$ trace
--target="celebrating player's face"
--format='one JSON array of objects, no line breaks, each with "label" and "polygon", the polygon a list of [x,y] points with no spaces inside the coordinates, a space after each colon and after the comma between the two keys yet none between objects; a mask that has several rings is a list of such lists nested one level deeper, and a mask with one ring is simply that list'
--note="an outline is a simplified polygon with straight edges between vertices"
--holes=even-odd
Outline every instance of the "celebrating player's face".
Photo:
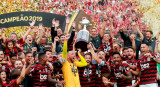
[{"label": "celebrating player's face", "polygon": [[23,66],[22,62],[20,61],[15,61],[14,67],[17,69],[20,69],[21,70]]},{"label": "celebrating player's face", "polygon": [[69,51],[68,54],[68,56],[71,60],[72,61],[76,60],[75,59],[75,55],[74,51]]},{"label": "celebrating player's face", "polygon": [[48,58],[46,54],[43,58],[43,61],[46,63],[48,60]]},{"label": "celebrating player's face", "polygon": [[53,60],[52,56],[52,52],[48,51],[47,50],[46,55],[49,61],[52,61]]},{"label": "celebrating player's face", "polygon": [[119,54],[114,54],[113,57],[113,61],[115,65],[119,65],[121,61],[121,58]]},{"label": "celebrating player's face", "polygon": [[145,44],[141,44],[141,53],[143,54],[149,52],[149,47]]},{"label": "celebrating player's face", "polygon": [[28,43],[32,43],[32,36],[30,35],[27,36],[27,41]]},{"label": "celebrating player's face", "polygon": [[110,37],[109,34],[104,34],[103,40],[105,41],[109,41]]},{"label": "celebrating player's face", "polygon": [[96,37],[97,35],[97,30],[96,29],[92,29],[91,32],[92,37]]},{"label": "celebrating player's face", "polygon": [[149,40],[152,38],[152,34],[150,32],[146,32],[146,39]]},{"label": "celebrating player's face", "polygon": [[85,55],[85,59],[87,63],[87,65],[91,65],[90,64],[92,60],[91,56],[89,55]]},{"label": "celebrating player's face", "polygon": [[134,53],[133,49],[129,48],[128,49],[128,54],[127,52],[128,59],[132,59],[134,57]]},{"label": "celebrating player's face", "polygon": [[2,61],[4,57],[4,55],[3,51],[0,51],[0,61]]},{"label": "celebrating player's face", "polygon": [[57,36],[59,36],[63,33],[61,29],[59,27],[57,30]]},{"label": "celebrating player's face", "polygon": [[30,53],[26,55],[26,62],[29,63],[33,57],[32,53]]},{"label": "celebrating player's face", "polygon": [[65,37],[66,36],[61,36],[60,38],[60,42],[63,43],[64,43]]},{"label": "celebrating player's face", "polygon": [[100,51],[97,56],[98,56],[99,59],[105,60],[105,53],[102,51]]},{"label": "celebrating player's face", "polygon": [[0,76],[1,80],[2,81],[6,81],[6,72],[1,72]]},{"label": "celebrating player's face", "polygon": [[123,51],[123,55],[126,56],[128,52],[128,49],[126,49]]}]

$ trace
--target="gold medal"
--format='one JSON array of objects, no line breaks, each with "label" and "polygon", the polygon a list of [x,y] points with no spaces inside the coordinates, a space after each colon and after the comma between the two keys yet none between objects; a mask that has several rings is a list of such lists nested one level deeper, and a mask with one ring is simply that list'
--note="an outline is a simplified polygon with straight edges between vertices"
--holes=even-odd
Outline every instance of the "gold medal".
[{"label": "gold medal", "polygon": [[98,73],[98,77],[101,77],[100,73],[99,75]]},{"label": "gold medal", "polygon": [[91,80],[92,79],[88,78],[88,82],[91,82]]}]

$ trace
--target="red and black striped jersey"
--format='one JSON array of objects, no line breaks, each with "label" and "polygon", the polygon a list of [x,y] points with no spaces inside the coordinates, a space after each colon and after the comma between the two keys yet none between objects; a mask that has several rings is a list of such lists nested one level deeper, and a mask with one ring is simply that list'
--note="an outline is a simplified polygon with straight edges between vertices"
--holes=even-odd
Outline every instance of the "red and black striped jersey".
[{"label": "red and black striped jersey", "polygon": [[[62,72],[62,71],[59,72],[55,71],[55,68],[54,70],[51,74],[52,78],[57,81],[62,81],[63,79],[64,81],[63,76],[58,77],[60,78],[53,78],[54,76],[59,75],[61,74],[62,75]],[[49,87],[57,87],[57,83],[55,84],[56,83],[51,83],[50,82]]]},{"label": "red and black striped jersey", "polygon": [[126,87],[127,86],[131,86],[132,85],[131,81],[128,81],[124,79],[121,79],[120,76],[122,74],[126,75],[126,73],[130,72],[130,69],[128,65],[126,64],[122,64],[121,62],[121,64],[117,66],[114,64],[111,65],[111,78],[112,76],[115,80],[116,78],[117,84],[117,86]]},{"label": "red and black striped jersey", "polygon": [[92,64],[86,67],[80,67],[78,68],[80,80],[80,83],[82,87],[95,87],[95,83],[96,77],[95,79],[96,71],[96,65],[94,64]]},{"label": "red and black striped jersey", "polygon": [[2,65],[2,70],[4,70],[6,72],[7,76],[7,78],[10,78],[10,74],[11,72],[14,68],[14,67],[8,64],[4,64],[6,65]]},{"label": "red and black striped jersey", "polygon": [[12,80],[8,83],[6,87],[19,87],[19,85],[17,83],[17,78],[16,80]]},{"label": "red and black striped jersey", "polygon": [[105,86],[102,80],[102,76],[106,73],[109,72],[107,65],[105,64],[104,66],[96,65],[96,76],[95,80],[96,78],[95,84],[96,82],[96,87],[105,87]]},{"label": "red and black striped jersey", "polygon": [[2,82],[0,83],[0,87],[2,86],[3,87],[3,86],[6,87],[9,83],[9,81],[5,81],[7,82]]},{"label": "red and black striped jersey", "polygon": [[[136,59],[132,60],[127,60],[126,62],[131,65],[133,65],[137,67],[137,63]],[[135,75],[131,74],[133,75],[133,80],[137,79],[136,78]],[[136,70],[136,69],[135,68],[135,70]]]},{"label": "red and black striped jersey", "polygon": [[48,83],[47,85],[48,81],[48,75],[50,75],[50,70],[48,65],[46,65],[44,66],[38,63],[35,64],[31,67],[30,72],[32,75],[33,83],[33,87],[39,86],[43,87],[47,87]]},{"label": "red and black striped jersey", "polygon": [[[107,62],[108,62],[109,66],[114,64],[112,57],[113,56],[110,56]],[[116,77],[111,77],[110,80],[112,82],[117,82],[116,79]]]},{"label": "red and black striped jersey", "polygon": [[[156,78],[157,72],[157,63],[151,58],[145,57],[147,56],[141,55],[143,56],[139,57],[138,61],[137,68],[138,69],[141,71],[140,82],[140,84],[144,84],[155,83],[157,82]],[[151,55],[155,57],[155,58],[159,58],[160,57],[156,55],[151,53]]]},{"label": "red and black striped jersey", "polygon": [[112,54],[113,52],[113,42],[112,38],[111,38],[108,43],[102,43],[98,49],[99,50],[103,50],[105,52],[105,56],[107,62],[109,58]]}]

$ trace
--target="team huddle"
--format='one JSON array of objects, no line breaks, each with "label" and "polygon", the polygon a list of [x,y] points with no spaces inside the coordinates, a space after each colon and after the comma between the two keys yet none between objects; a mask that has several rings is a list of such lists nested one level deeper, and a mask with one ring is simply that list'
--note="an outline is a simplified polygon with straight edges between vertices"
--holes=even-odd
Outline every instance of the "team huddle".
[{"label": "team huddle", "polygon": [[[88,51],[82,52],[80,48],[75,48],[75,44],[77,40],[77,32],[75,28],[75,23],[73,21],[71,34],[67,33],[68,29],[69,28],[65,27],[64,34],[59,26],[60,25],[58,20],[53,19],[50,34],[48,36],[42,24],[39,24],[38,29],[33,29],[35,21],[30,22],[30,27],[24,35],[18,40],[17,34],[12,32],[8,39],[5,36],[1,35],[0,52],[0,69],[0,85],[3,87],[140,87],[158,87],[159,76],[158,63],[160,63],[158,51],[158,45],[159,41],[157,40],[159,36],[160,32],[152,39],[153,33],[152,31],[146,31],[144,36],[139,29],[139,27],[135,25],[138,33],[140,37],[137,39],[135,33],[131,33],[129,36],[125,34],[123,30],[124,26],[120,26],[119,32],[121,37],[123,40],[123,46],[116,41],[113,28],[112,26],[109,33],[105,31],[107,21],[113,22],[113,20],[105,17],[102,24],[102,28],[98,34],[96,27],[90,30],[90,41],[87,46]],[[66,19],[66,27],[70,23],[70,19],[68,16]],[[47,39],[51,37],[51,41]],[[33,34],[28,34],[33,31]],[[2,34],[4,32],[1,30]]]}]

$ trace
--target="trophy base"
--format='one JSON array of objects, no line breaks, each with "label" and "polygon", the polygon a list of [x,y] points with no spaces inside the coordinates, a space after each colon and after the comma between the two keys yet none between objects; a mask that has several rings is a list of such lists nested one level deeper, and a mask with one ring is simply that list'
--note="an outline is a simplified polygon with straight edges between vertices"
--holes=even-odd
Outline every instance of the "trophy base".
[{"label": "trophy base", "polygon": [[82,52],[87,51],[88,50],[87,45],[88,43],[84,41],[78,41],[77,43],[76,41],[75,47],[76,49],[80,48]]}]

